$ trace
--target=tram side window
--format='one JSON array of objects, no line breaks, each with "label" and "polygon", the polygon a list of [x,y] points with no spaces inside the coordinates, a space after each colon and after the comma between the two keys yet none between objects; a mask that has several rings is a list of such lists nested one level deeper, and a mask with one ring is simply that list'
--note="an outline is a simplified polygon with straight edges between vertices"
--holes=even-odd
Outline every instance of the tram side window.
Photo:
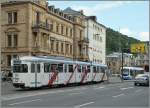
[{"label": "tram side window", "polygon": [[93,68],[93,72],[96,73],[96,70],[97,72],[95,65]]},{"label": "tram side window", "polygon": [[85,72],[86,70],[86,66],[82,66],[82,72]]},{"label": "tram side window", "polygon": [[27,64],[22,64],[21,67],[21,72],[26,73],[28,72],[28,68]]},{"label": "tram side window", "polygon": [[105,73],[105,68],[103,66],[101,69],[102,74],[103,73]]},{"label": "tram side window", "polygon": [[65,64],[64,67],[64,71],[66,74],[67,70],[67,64]]},{"label": "tram side window", "polygon": [[34,73],[35,71],[35,64],[31,64],[31,73]]},{"label": "tram side window", "polygon": [[[31,73],[35,73],[35,64],[32,63],[31,66]],[[37,71],[39,74],[40,70],[40,64],[37,64]]]},{"label": "tram side window", "polygon": [[63,72],[63,64],[58,64],[58,72]]},{"label": "tram side window", "polygon": [[91,72],[90,68],[92,67],[88,66],[87,67],[87,72],[90,73]]},{"label": "tram side window", "polygon": [[81,73],[82,71],[82,66],[80,64],[78,67],[78,72]]},{"label": "tram side window", "polygon": [[144,74],[144,70],[139,70],[139,74]]},{"label": "tram side window", "polygon": [[97,73],[101,72],[100,71],[99,66],[97,66]]},{"label": "tram side window", "polygon": [[50,71],[50,64],[49,63],[45,63],[44,66],[44,71],[45,73],[49,73]]},{"label": "tram side window", "polygon": [[37,72],[40,73],[40,64],[37,64]]},{"label": "tram side window", "polygon": [[69,71],[68,72],[72,73],[73,71],[73,65],[69,65]]},{"label": "tram side window", "polygon": [[134,76],[135,72],[134,70],[130,70],[130,75],[133,76]]},{"label": "tram side window", "polygon": [[57,64],[51,64],[51,72],[53,72],[57,71]]}]

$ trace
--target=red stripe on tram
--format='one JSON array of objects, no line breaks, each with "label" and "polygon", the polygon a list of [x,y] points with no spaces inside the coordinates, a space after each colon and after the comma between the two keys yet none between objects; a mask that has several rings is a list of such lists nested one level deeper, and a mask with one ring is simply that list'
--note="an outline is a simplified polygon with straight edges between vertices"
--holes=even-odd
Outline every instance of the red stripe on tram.
[{"label": "red stripe on tram", "polygon": [[105,76],[105,73],[103,73],[103,75],[101,79],[102,82]]},{"label": "red stripe on tram", "polygon": [[56,79],[58,75],[58,72],[54,71],[52,76],[50,80],[49,78],[48,86],[51,86]]},{"label": "red stripe on tram", "polygon": [[69,83],[73,76],[77,67],[78,67],[78,63],[75,67],[68,80],[65,84],[66,85]]},{"label": "red stripe on tram", "polygon": [[94,81],[96,76],[96,73],[95,73],[93,78],[92,81]]},{"label": "red stripe on tram", "polygon": [[87,70],[85,66],[85,70],[82,78],[80,82],[80,83],[84,83],[83,82],[87,75]]}]

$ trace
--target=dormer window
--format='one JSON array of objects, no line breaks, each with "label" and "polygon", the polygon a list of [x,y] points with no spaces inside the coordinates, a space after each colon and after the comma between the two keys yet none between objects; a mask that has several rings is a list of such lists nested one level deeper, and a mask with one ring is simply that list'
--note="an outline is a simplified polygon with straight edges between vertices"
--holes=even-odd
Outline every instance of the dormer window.
[{"label": "dormer window", "polygon": [[66,16],[68,15],[64,14],[64,18],[68,17]]},{"label": "dormer window", "polygon": [[57,13],[57,9],[54,9],[54,13]]}]

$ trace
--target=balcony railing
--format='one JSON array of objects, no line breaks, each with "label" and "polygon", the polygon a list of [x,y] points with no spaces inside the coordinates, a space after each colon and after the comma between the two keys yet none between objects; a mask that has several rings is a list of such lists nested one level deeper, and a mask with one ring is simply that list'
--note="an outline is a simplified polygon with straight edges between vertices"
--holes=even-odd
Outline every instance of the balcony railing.
[{"label": "balcony railing", "polygon": [[33,28],[40,28],[50,31],[52,31],[53,27],[52,24],[50,24],[43,22],[38,22],[40,23],[35,23],[33,24]]},{"label": "balcony railing", "polygon": [[80,43],[84,42],[89,43],[89,38],[85,37],[78,42],[82,42]]}]

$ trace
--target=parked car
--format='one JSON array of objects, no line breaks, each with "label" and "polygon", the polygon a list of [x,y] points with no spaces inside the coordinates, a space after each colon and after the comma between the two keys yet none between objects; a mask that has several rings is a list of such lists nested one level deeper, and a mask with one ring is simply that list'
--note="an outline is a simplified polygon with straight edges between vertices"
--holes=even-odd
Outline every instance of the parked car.
[{"label": "parked car", "polygon": [[135,78],[134,84],[135,86],[138,85],[145,85],[149,86],[149,74],[138,74]]}]

